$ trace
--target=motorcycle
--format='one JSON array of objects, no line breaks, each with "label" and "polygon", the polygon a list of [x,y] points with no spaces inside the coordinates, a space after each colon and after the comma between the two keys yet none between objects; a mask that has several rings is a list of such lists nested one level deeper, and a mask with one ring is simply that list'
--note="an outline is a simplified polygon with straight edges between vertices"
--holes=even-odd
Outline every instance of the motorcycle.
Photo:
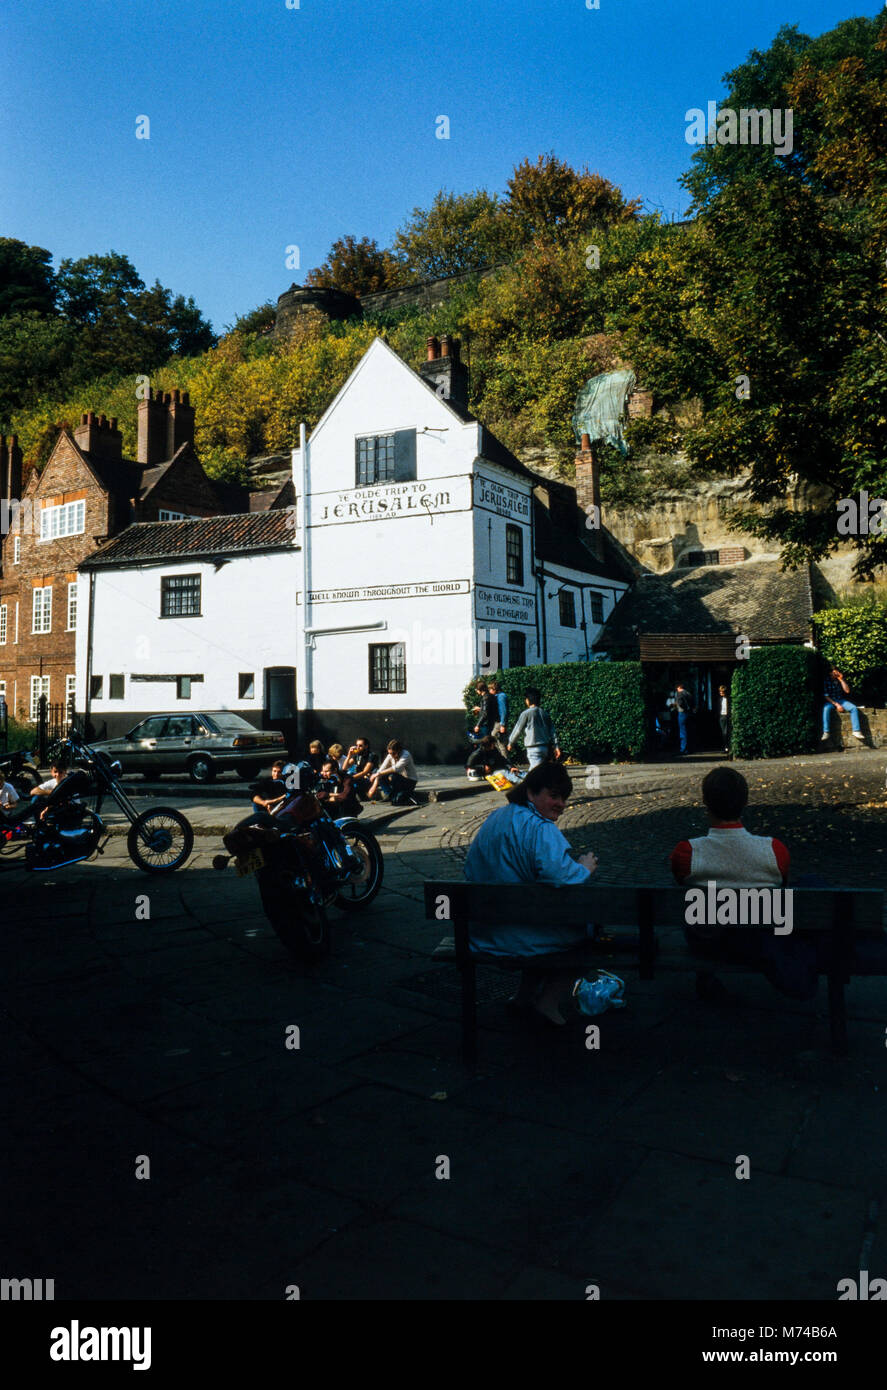
[{"label": "motorcycle", "polygon": [[374,835],[351,815],[333,820],[317,797],[311,784],[299,786],[272,817],[263,812],[245,819],[222,838],[229,855],[216,856],[212,867],[224,871],[232,857],[239,876],[255,875],[265,916],[282,943],[299,958],[313,963],[329,952],[329,925],[325,910],[333,904],[347,912],[362,910],[376,897],[382,885],[384,870],[382,852]]},{"label": "motorcycle", "polygon": [[25,750],[19,750],[0,759],[0,769],[6,782],[10,783],[20,797],[28,797],[40,781],[39,772],[33,753]]},{"label": "motorcycle", "polygon": [[[193,847],[193,830],[187,819],[175,808],[159,807],[138,813],[119,785],[120,763],[113,763],[104,752],[92,749],[73,728],[68,738],[53,748],[53,757],[68,756],[74,765],[40,808],[10,809],[0,820],[0,854],[7,856],[24,849],[26,869],[37,872],[63,867],[89,858],[94,852],[102,853],[108,831],[99,813],[106,796],[113,799],[131,822],[126,845],[133,863],[147,874],[173,872],[187,860]],[[86,797],[93,801],[92,807],[85,804]]]}]

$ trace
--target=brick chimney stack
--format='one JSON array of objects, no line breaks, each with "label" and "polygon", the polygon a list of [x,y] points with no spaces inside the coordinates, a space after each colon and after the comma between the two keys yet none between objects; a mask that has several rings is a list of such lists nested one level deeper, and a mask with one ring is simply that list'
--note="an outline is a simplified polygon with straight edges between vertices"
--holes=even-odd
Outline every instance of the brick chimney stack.
[{"label": "brick chimney stack", "polygon": [[117,427],[116,417],[109,421],[104,414],[98,415],[92,411],[81,414],[81,422],[73,431],[74,438],[81,450],[95,458],[110,462],[119,462],[122,457],[122,433]]},{"label": "brick chimney stack", "polygon": [[180,392],[177,387],[171,392],[154,391],[149,387],[148,397],[138,402],[138,434],[137,461],[142,464],[152,466],[168,461],[183,444],[194,442],[195,409],[191,406],[188,391]]},{"label": "brick chimney stack", "polygon": [[439,340],[431,336],[427,340],[427,360],[420,366],[420,375],[436,392],[440,397],[463,411],[468,410],[468,372],[460,357],[461,344],[459,339],[445,335]]},{"label": "brick chimney stack", "polygon": [[597,559],[603,559],[603,551],[600,524],[601,519],[600,478],[599,463],[588,434],[583,432],[579,449],[575,456],[575,480],[577,503],[586,516],[585,531],[585,539],[589,541]]},{"label": "brick chimney stack", "polygon": [[11,435],[8,441],[5,435],[0,435],[0,501],[21,501],[23,478],[23,456],[17,440],[17,435]]}]

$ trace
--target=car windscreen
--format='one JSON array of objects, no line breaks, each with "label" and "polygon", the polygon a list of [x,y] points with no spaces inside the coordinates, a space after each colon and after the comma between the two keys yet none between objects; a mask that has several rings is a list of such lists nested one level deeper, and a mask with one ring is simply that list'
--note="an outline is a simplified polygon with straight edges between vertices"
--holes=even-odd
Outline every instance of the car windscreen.
[{"label": "car windscreen", "polygon": [[256,732],[255,728],[245,720],[236,715],[222,714],[205,715],[206,722],[213,728],[220,732],[232,731],[239,732],[248,731],[252,733]]}]

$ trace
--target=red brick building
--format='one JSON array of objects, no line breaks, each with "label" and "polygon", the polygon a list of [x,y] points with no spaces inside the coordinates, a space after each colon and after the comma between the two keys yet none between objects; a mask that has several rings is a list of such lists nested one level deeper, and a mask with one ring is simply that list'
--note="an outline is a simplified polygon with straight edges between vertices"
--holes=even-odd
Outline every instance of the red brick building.
[{"label": "red brick building", "polygon": [[74,690],[77,566],[101,544],[135,522],[176,520],[250,510],[247,490],[209,480],[194,450],[194,410],[187,394],[176,390],[139,401],[137,460],[124,459],[118,421],[88,412],[73,431],[63,430],[43,471],[33,470],[23,483],[22,456],[15,437],[0,442],[0,698],[5,698],[11,715],[21,720],[33,719],[41,692],[53,705],[65,702]]}]

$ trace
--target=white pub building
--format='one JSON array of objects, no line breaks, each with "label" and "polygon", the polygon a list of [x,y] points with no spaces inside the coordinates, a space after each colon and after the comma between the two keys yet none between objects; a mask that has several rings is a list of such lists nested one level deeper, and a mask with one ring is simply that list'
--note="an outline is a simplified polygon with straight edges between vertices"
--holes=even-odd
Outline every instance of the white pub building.
[{"label": "white pub building", "polygon": [[428,340],[428,359],[417,374],[380,339],[374,341],[307,439],[292,454],[296,509],[132,526],[85,561],[80,570],[76,707],[86,710],[97,736],[121,733],[150,713],[229,709],[260,726],[283,727],[294,749],[312,737],[348,743],[363,733],[377,749],[396,736],[423,762],[458,760],[465,753],[463,689],[471,677],[505,667],[591,659],[593,644],[632,576],[588,504],[597,494],[590,450],[577,455],[577,488],[544,479],[525,468],[467,409],[467,375],[456,340]]}]

